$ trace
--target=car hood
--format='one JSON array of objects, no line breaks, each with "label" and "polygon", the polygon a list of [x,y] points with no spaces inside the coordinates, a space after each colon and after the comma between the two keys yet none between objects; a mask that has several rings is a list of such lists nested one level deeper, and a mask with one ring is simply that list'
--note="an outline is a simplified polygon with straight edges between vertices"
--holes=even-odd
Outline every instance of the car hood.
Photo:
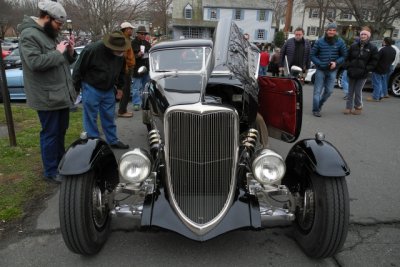
[{"label": "car hood", "polygon": [[16,68],[14,69],[9,69],[5,70],[6,72],[6,77],[9,78],[21,77],[23,76],[22,71],[22,69],[20,68]]}]

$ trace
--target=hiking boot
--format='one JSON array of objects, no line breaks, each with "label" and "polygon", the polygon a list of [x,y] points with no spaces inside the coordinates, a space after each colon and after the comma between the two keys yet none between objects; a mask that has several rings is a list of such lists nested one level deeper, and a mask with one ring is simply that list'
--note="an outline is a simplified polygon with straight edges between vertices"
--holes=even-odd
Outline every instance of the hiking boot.
[{"label": "hiking boot", "polygon": [[126,112],[124,113],[118,113],[118,117],[127,118],[132,117],[133,116],[133,112]]},{"label": "hiking boot", "polygon": [[345,109],[343,112],[343,114],[348,115],[352,113],[351,109]]}]

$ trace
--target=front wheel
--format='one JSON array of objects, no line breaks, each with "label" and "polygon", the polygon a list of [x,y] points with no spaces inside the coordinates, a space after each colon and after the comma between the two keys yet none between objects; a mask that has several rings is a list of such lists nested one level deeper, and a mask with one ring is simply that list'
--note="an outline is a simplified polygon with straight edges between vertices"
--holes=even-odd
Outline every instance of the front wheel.
[{"label": "front wheel", "polygon": [[298,185],[298,191],[299,203],[296,212],[296,218],[294,228],[294,235],[296,240],[307,255],[314,258],[323,258],[332,256],[338,252],[342,247],[347,237],[349,218],[349,201],[347,185],[344,177],[323,177],[316,174],[312,174],[307,179]]},{"label": "front wheel", "polygon": [[60,219],[60,226],[63,238],[68,248],[75,253],[85,255],[92,255],[97,253],[102,247],[106,241],[110,230],[110,226],[111,218],[109,213],[107,192],[96,179],[94,172],[90,172],[84,174],[65,177],[60,189],[59,211]]},{"label": "front wheel", "polygon": [[393,73],[390,79],[389,87],[389,91],[393,96],[400,97],[400,71],[399,69]]}]

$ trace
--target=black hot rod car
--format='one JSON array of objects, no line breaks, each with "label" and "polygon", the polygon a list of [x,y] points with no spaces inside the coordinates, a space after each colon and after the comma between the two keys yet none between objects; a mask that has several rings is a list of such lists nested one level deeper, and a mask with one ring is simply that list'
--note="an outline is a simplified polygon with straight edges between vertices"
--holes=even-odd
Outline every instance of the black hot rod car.
[{"label": "black hot rod car", "polygon": [[[350,172],[346,163],[335,147],[325,140],[323,134],[318,132],[314,138],[297,141],[289,152],[285,160],[268,146],[268,136],[291,143],[298,139],[302,122],[302,87],[296,78],[257,77],[259,61],[259,50],[244,39],[237,25],[228,20],[220,20],[212,40],[191,40],[165,41],[152,47],[149,56],[151,81],[147,84],[142,97],[142,106],[148,128],[148,147],[134,149],[122,155],[118,163],[109,145],[102,139],[88,137],[84,135],[70,146],[59,165],[59,173],[64,177],[60,191],[60,220],[62,236],[68,248],[73,252],[86,255],[97,253],[106,241],[110,228],[111,218],[121,216],[130,217],[144,227],[156,226],[173,231],[194,240],[205,241],[232,230],[243,228],[253,229],[281,225],[292,225],[294,237],[307,255],[317,258],[328,257],[340,250],[347,236],[349,213],[349,197],[345,178]],[[129,200],[122,201],[118,194],[131,196]]]}]

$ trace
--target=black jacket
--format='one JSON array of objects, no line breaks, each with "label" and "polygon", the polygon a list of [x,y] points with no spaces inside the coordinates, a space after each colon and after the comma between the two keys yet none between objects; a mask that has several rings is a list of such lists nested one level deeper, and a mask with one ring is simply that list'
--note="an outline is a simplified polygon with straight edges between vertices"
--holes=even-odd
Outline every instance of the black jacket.
[{"label": "black jacket", "polygon": [[124,57],[120,57],[113,54],[111,50],[107,48],[101,40],[87,46],[83,49],[73,70],[73,82],[76,90],[81,88],[81,82],[85,82],[97,89],[106,91],[113,89],[115,84],[118,88],[122,88],[124,84],[124,75],[125,71],[124,64]]},{"label": "black jacket", "polygon": [[[137,73],[139,67],[144,66],[149,70],[149,64],[148,53],[151,47],[151,45],[148,41],[139,39],[137,36],[136,38],[132,40],[132,48],[134,52],[136,62],[134,70],[133,77],[138,77],[142,76]],[[145,56],[141,56],[140,58],[138,55],[140,50],[140,46],[142,45],[145,46]]]},{"label": "black jacket", "polygon": [[379,59],[374,71],[376,73],[381,74],[385,74],[389,73],[391,64],[392,64],[395,59],[396,55],[396,50],[390,45],[389,45],[382,47],[379,51]]},{"label": "black jacket", "polygon": [[367,78],[369,72],[374,70],[379,58],[378,51],[377,47],[369,42],[368,42],[363,45],[359,42],[358,42],[351,45],[345,63],[345,67],[348,71],[348,76],[353,79],[363,79]]}]

